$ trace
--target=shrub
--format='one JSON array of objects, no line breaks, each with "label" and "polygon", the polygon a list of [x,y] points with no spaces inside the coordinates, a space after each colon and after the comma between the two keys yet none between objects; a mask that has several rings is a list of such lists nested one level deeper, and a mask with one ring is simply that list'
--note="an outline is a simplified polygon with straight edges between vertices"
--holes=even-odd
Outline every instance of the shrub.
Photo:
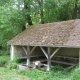
[{"label": "shrub", "polygon": [[9,50],[0,50],[0,56],[7,55],[9,55],[10,54]]},{"label": "shrub", "polygon": [[6,66],[8,69],[16,69],[17,68],[17,64],[20,63],[20,59],[16,58],[13,59],[15,60],[12,60],[8,61],[8,62]]},{"label": "shrub", "polygon": [[5,65],[9,60],[9,56],[0,56],[0,67],[6,66]]}]

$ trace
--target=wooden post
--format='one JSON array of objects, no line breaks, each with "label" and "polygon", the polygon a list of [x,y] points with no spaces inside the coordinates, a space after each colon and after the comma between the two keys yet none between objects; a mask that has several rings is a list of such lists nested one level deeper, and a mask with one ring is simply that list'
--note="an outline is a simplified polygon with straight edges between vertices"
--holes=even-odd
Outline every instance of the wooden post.
[{"label": "wooden post", "polygon": [[27,46],[27,63],[25,64],[30,65],[30,55],[29,57],[30,52],[30,48],[31,47]]},{"label": "wooden post", "polygon": [[22,46],[23,49],[26,54],[27,58],[27,60],[26,65],[30,65],[30,55],[29,57],[30,53],[30,47],[28,45],[26,50],[26,48]]},{"label": "wooden post", "polygon": [[48,53],[47,64],[47,71],[50,71],[51,67],[51,63],[50,54],[50,47],[48,47]]},{"label": "wooden post", "polygon": [[11,45],[10,52],[10,59],[13,60],[14,58],[14,47],[15,46]]},{"label": "wooden post", "polygon": [[80,47],[79,49],[79,71],[80,69]]}]

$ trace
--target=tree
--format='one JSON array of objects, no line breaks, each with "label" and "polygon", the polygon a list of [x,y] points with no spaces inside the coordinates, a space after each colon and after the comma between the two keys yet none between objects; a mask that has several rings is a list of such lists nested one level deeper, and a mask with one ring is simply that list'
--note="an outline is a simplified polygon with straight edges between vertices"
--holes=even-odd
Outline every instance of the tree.
[{"label": "tree", "polygon": [[4,48],[6,48],[6,42],[15,36],[19,33],[26,29],[26,27],[28,27],[35,24],[41,24],[53,22],[58,21],[62,21],[72,19],[80,18],[80,0],[1,0],[0,3],[0,35],[1,33],[0,38],[0,46]]},{"label": "tree", "polygon": [[77,2],[78,4],[78,0],[74,0],[74,4],[73,13],[73,19],[76,19],[77,17],[77,13],[78,7]]},{"label": "tree", "polygon": [[40,13],[41,19],[41,23],[44,24],[44,19],[43,8],[43,0],[37,0],[40,8]]},{"label": "tree", "polygon": [[33,25],[30,15],[30,5],[29,1],[25,0],[24,1],[24,10],[28,11],[28,13],[26,13],[25,18],[30,26]]}]

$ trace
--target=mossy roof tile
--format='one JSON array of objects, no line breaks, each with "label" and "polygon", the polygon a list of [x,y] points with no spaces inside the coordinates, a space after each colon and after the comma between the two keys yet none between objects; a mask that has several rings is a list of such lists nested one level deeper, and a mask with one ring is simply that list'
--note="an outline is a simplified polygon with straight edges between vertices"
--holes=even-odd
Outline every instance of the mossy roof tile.
[{"label": "mossy roof tile", "polygon": [[77,20],[71,20],[58,22],[48,23],[44,24],[34,25],[29,28],[25,30],[21,33],[9,41],[8,42],[9,45],[34,45],[32,46],[40,45],[44,46],[44,45],[48,46],[46,45],[52,46],[56,46],[54,45],[61,46],[80,46],[80,19],[75,19]]}]

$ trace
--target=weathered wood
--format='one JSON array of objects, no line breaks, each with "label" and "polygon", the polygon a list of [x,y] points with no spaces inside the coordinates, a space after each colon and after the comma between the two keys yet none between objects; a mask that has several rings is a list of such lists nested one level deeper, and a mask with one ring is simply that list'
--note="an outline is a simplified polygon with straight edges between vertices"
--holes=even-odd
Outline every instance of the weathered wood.
[{"label": "weathered wood", "polygon": [[22,47],[23,49],[27,56],[28,53],[27,50],[23,45]]},{"label": "weathered wood", "polygon": [[50,54],[50,47],[48,47],[48,53],[47,64],[47,71],[50,71],[51,67],[51,63]]},{"label": "weathered wood", "polygon": [[[40,46],[45,47],[45,46],[49,47],[53,47],[53,48],[57,47],[62,48],[80,48],[80,46],[72,46],[62,45],[58,45],[60,44],[56,45],[55,44],[53,45],[38,45],[30,44],[32,45],[29,44],[28,46]],[[27,45],[20,45],[22,46],[26,46]],[[16,43],[15,46],[18,46]]]},{"label": "weathered wood", "polygon": [[75,65],[77,64],[66,62],[61,61],[51,60],[51,62],[59,63],[60,64],[71,65]]},{"label": "weathered wood", "polygon": [[61,56],[54,56],[56,57],[68,59],[72,59],[77,60],[80,58],[71,57]]},{"label": "weathered wood", "polygon": [[50,59],[58,52],[60,48],[57,48],[52,54],[50,57]]},{"label": "weathered wood", "polygon": [[35,50],[37,46],[34,46],[30,52],[30,54],[29,55],[33,53],[34,49]]},{"label": "weathered wood", "polygon": [[25,64],[30,65],[30,55],[29,57],[30,52],[30,48],[31,47],[27,46],[27,63]]},{"label": "weathered wood", "polygon": [[[41,57],[42,56],[43,58],[43,55],[33,55],[35,56],[30,56],[30,58],[37,57]],[[25,56],[21,57],[17,57],[20,59],[26,59],[27,57],[28,56]]]},{"label": "weathered wood", "polygon": [[41,47],[40,47],[42,51],[48,60],[48,55],[45,50]]},{"label": "weathered wood", "polygon": [[79,71],[80,69],[80,47],[79,49]]},{"label": "weathered wood", "polygon": [[15,46],[11,45],[10,52],[10,59],[13,60],[14,58],[14,47]]},{"label": "weathered wood", "polygon": [[30,55],[29,57],[30,52],[30,48],[31,47],[27,46],[27,50],[23,45],[22,47],[23,49],[26,54],[27,58],[27,60],[26,64],[29,65],[30,65]]},{"label": "weathered wood", "polygon": [[74,68],[76,65],[77,64],[73,65],[72,65],[66,68],[70,69]]}]

